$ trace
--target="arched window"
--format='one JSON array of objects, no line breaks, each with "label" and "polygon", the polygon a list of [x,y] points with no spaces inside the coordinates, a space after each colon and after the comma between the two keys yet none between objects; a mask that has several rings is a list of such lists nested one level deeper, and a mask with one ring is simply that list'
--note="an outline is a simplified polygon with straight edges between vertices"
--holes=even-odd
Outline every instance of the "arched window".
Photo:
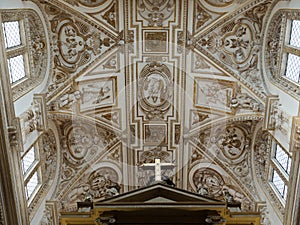
[{"label": "arched window", "polygon": [[287,93],[291,94],[295,98],[300,99],[300,45],[299,37],[300,33],[300,10],[290,9],[281,9],[275,13],[270,22],[267,33],[266,39],[266,44],[265,53],[266,71],[271,79],[278,86]]},{"label": "arched window", "polygon": [[24,95],[40,84],[43,80],[45,76],[47,65],[47,53],[45,31],[41,19],[35,11],[23,9],[24,10],[0,10],[1,22],[0,27],[1,25],[0,33],[2,46],[5,50],[7,61],[8,78],[12,87],[13,100],[16,100]]}]

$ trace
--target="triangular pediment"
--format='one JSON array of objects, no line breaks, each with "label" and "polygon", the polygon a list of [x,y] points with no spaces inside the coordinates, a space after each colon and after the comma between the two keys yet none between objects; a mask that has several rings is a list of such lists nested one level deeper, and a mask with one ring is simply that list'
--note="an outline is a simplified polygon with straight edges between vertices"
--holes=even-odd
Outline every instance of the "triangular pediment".
[{"label": "triangular pediment", "polygon": [[131,203],[142,203],[146,204],[159,203],[172,203],[177,204],[184,203],[208,203],[208,204],[212,203],[216,203],[218,204],[223,202],[214,199],[205,197],[198,194],[194,193],[181,189],[169,186],[162,183],[157,183],[150,186],[145,187],[132,191],[98,202],[99,204],[106,203],[122,204]]}]

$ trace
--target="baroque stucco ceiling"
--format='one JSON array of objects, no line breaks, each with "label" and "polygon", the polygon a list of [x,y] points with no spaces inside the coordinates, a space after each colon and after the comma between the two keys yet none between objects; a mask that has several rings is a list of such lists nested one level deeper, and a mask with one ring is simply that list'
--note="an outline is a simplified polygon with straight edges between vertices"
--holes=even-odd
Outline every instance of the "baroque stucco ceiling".
[{"label": "baroque stucco ceiling", "polygon": [[60,208],[66,211],[75,209],[77,201],[83,200],[86,193],[91,193],[97,201],[106,196],[107,188],[116,183],[120,184],[122,193],[148,184],[153,171],[141,167],[143,163],[153,162],[155,158],[160,158],[162,162],[175,163],[175,168],[163,171],[178,187],[195,192],[205,188],[208,196],[224,200],[224,193],[229,193],[235,201],[242,202],[242,209],[246,211],[255,210],[256,204],[262,200],[255,182],[257,174],[266,179],[267,162],[265,162],[267,137],[262,130],[268,91],[265,86],[262,74],[261,59],[264,32],[267,18],[274,3],[268,0],[247,1],[243,0],[134,0],[130,1],[104,0],[51,0],[37,2],[47,21],[51,46],[52,68],[46,95],[48,120],[57,128],[53,130],[59,134],[60,174],[52,199],[61,202]]}]

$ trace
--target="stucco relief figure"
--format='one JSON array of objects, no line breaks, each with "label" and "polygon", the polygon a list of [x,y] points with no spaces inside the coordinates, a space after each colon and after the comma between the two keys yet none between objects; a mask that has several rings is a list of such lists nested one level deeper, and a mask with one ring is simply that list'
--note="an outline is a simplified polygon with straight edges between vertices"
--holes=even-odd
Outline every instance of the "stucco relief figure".
[{"label": "stucco relief figure", "polygon": [[246,135],[243,130],[240,129],[236,127],[227,127],[226,130],[221,129],[218,131],[219,133],[215,141],[217,145],[222,151],[225,157],[231,160],[240,158],[243,154],[248,145],[249,140],[246,137]]},{"label": "stucco relief figure", "polygon": [[[106,196],[107,194],[111,194],[109,195],[115,194],[115,196],[118,190],[117,185],[117,176],[114,171],[103,169],[102,170],[96,171],[91,174],[88,181],[90,186],[90,190],[95,198],[107,197]],[[115,190],[112,190],[112,187],[115,187]]]},{"label": "stucco relief figure", "polygon": [[78,91],[75,91],[71,93],[67,93],[64,95],[60,97],[59,102],[59,107],[62,108],[67,108],[71,106],[79,100],[81,99],[81,92],[77,90]]},{"label": "stucco relief figure", "polygon": [[82,92],[82,96],[81,109],[88,109],[97,106],[111,105],[114,104],[115,99],[114,95],[115,87],[114,82],[116,81],[112,78],[113,79],[109,79],[100,81],[91,80],[87,81],[84,81],[79,85]]},{"label": "stucco relief figure", "polygon": [[201,169],[197,170],[193,176],[193,181],[196,187],[199,194],[202,194],[211,196],[215,198],[222,196],[222,188],[224,184],[224,181],[220,174],[213,170],[209,169],[205,168],[207,169]]},{"label": "stucco relief figure", "polygon": [[84,41],[82,37],[78,36],[75,27],[74,27],[70,25],[66,25],[61,29],[60,34],[60,38],[59,45],[62,55],[62,56],[66,62],[70,63],[74,63],[79,60],[80,53],[84,48]]},{"label": "stucco relief figure", "polygon": [[224,88],[217,84],[207,84],[207,85],[200,88],[200,90],[205,97],[206,101],[206,104],[214,103],[215,104],[226,105],[228,96],[230,96],[231,90],[226,88]]},{"label": "stucco relief figure", "polygon": [[235,202],[239,202],[240,203],[244,201],[242,200],[246,197],[244,195],[237,191],[232,187],[225,185],[223,187],[223,194],[226,201],[231,203]]},{"label": "stucco relief figure", "polygon": [[95,101],[93,101],[93,104],[97,104],[101,102],[106,99],[110,98],[109,92],[111,91],[109,87],[105,86],[107,87],[100,87],[97,97]]},{"label": "stucco relief figure", "polygon": [[147,118],[160,118],[164,117],[164,114],[169,110],[172,105],[173,97],[172,99],[173,93],[173,89],[172,76],[171,72],[167,66],[163,64],[156,62],[152,62],[152,63],[145,65],[140,72],[140,76],[138,82],[138,102],[141,109],[146,115]]},{"label": "stucco relief figure", "polygon": [[101,168],[91,173],[86,181],[83,180],[83,181],[70,192],[69,197],[69,202],[73,202],[84,201],[87,195],[91,195],[96,200],[108,197],[111,197],[119,194],[120,192],[121,187],[120,186],[117,182],[118,181],[118,177],[115,171],[109,168]]},{"label": "stucco relief figure", "polygon": [[84,127],[74,127],[69,133],[67,136],[67,145],[70,152],[73,157],[77,159],[81,159],[85,157],[89,148],[91,147],[93,143],[91,135],[90,135]]},{"label": "stucco relief figure", "polygon": [[152,74],[146,78],[144,82],[144,97],[145,97],[147,102],[152,105],[158,105],[162,104],[165,100],[166,88],[167,88],[165,82],[161,76],[162,75],[156,74]]}]

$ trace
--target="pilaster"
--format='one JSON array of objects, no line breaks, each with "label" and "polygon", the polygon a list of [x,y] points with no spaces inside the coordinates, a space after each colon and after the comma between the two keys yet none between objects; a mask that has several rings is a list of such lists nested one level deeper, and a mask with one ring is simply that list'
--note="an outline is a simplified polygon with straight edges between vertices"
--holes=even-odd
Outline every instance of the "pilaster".
[{"label": "pilaster", "polygon": [[[20,149],[21,145],[19,137],[20,132],[18,119],[15,116],[14,108],[12,99],[11,86],[9,79],[7,67],[5,63],[7,61],[4,50],[5,48],[0,47],[0,73],[1,77],[0,82],[0,183],[1,201],[3,208],[3,216],[5,224],[14,225],[25,225],[29,224],[27,213],[27,204],[24,195],[25,190],[24,189],[23,179],[21,179],[22,175],[20,164]],[[0,28],[2,31],[2,22],[0,17]],[[5,43],[2,39],[0,43]]]}]

